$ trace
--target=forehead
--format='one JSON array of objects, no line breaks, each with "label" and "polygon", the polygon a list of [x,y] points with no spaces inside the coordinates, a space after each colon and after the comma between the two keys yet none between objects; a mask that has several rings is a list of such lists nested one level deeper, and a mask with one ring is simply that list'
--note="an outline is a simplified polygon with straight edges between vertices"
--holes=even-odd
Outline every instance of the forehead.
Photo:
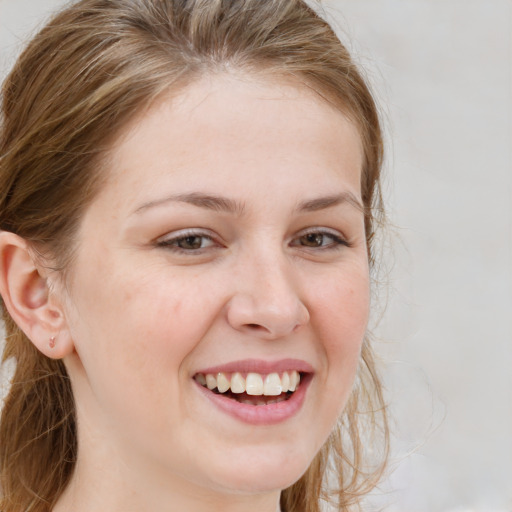
[{"label": "forehead", "polygon": [[167,182],[171,189],[178,179],[182,187],[197,186],[198,179],[203,186],[222,191],[226,184],[237,184],[248,192],[261,179],[270,179],[274,183],[281,179],[299,183],[305,171],[313,186],[315,180],[328,181],[330,175],[343,178],[356,196],[360,197],[360,175],[362,164],[362,144],[357,128],[345,115],[303,85],[245,76],[217,75],[205,77],[174,94],[163,96],[152,106],[127,125],[113,146],[109,161],[110,183],[127,185],[132,191],[143,190],[148,191],[148,179],[155,179],[154,193]]}]

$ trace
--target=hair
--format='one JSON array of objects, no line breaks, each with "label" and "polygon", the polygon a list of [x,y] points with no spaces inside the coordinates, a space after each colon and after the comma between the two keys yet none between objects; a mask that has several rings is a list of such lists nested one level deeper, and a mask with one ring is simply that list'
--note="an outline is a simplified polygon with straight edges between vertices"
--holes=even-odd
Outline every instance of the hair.
[{"label": "hair", "polygon": [[[374,264],[374,234],[382,209],[379,183],[383,153],[382,135],[377,108],[366,82],[330,25],[302,0],[81,0],[58,12],[27,46],[3,85],[0,136],[0,229],[20,235],[59,272],[65,272],[72,260],[75,234],[84,210],[100,188],[107,168],[104,164],[113,137],[132,119],[164,93],[178,91],[206,74],[235,71],[285,79],[307,86],[348,116],[359,129],[364,151],[361,185],[370,264]],[[77,459],[78,441],[73,392],[63,361],[48,359],[35,348],[3,307],[6,338],[3,361],[13,359],[17,365],[2,412],[0,428],[0,510],[8,512],[49,512],[69,483]],[[334,503],[337,510],[346,511],[372,489],[381,475],[388,450],[388,430],[382,391],[368,337],[363,342],[361,361],[354,389],[338,424],[304,475],[280,495],[283,512],[319,512],[322,500]],[[373,437],[379,439],[380,461],[367,462]]]}]

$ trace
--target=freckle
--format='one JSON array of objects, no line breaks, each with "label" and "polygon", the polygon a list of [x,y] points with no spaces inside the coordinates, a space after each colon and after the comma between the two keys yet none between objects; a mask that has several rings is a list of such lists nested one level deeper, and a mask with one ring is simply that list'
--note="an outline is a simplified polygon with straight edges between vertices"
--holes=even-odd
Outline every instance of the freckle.
[{"label": "freckle", "polygon": [[177,301],[174,305],[173,309],[173,313],[177,315],[181,312],[182,307],[182,303],[181,301]]},{"label": "freckle", "polygon": [[132,290],[127,288],[123,294],[123,300],[126,302],[130,302],[134,295]]}]

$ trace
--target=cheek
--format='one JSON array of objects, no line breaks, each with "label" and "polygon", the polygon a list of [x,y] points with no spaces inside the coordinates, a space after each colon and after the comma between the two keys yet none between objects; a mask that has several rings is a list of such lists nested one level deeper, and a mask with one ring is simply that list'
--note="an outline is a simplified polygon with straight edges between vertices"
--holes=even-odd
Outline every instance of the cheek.
[{"label": "cheek", "polygon": [[326,291],[318,299],[319,306],[315,316],[315,322],[320,340],[320,346],[323,352],[322,358],[328,369],[326,373],[326,385],[334,396],[346,398],[350,391],[359,363],[361,348],[366,332],[368,320],[370,298],[368,273],[362,269],[356,272],[345,273],[336,280],[330,281],[330,286],[323,287]]},{"label": "cheek", "polygon": [[322,292],[318,293],[315,299],[318,305],[315,309],[317,314],[319,327],[327,333],[329,340],[333,339],[339,342],[334,344],[333,350],[336,346],[342,347],[348,344],[356,344],[362,341],[368,323],[370,298],[368,273],[362,268],[355,271],[346,271],[337,275],[332,275],[322,288]]},{"label": "cheek", "polygon": [[83,275],[74,289],[81,292],[73,297],[73,317],[72,328],[78,356],[73,362],[72,371],[86,414],[107,413],[109,419],[127,424],[126,431],[134,435],[151,425],[152,437],[159,435],[171,426],[177,424],[185,408],[179,390],[185,379],[189,379],[188,356],[195,350],[215,312],[211,293],[197,293],[195,278],[184,279],[157,268],[146,268],[138,272],[124,271],[117,265],[116,271],[102,276]]},{"label": "cheek", "polygon": [[75,307],[75,334],[77,349],[84,365],[89,364],[91,372],[104,361],[108,361],[108,370],[125,368],[126,372],[120,372],[122,378],[134,371],[139,375],[147,375],[148,379],[156,379],[160,369],[165,372],[168,378],[176,378],[177,372],[170,373],[169,369],[179,367],[201,338],[215,313],[213,294],[199,287],[199,276],[178,276],[156,267],[140,269],[136,272],[118,267],[114,273],[93,276],[88,274],[74,287],[81,292],[73,300]]}]

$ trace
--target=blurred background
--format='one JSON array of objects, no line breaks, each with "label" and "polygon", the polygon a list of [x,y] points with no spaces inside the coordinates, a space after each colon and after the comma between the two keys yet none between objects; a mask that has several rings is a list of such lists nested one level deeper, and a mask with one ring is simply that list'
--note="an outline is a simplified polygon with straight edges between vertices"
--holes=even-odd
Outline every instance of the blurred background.
[{"label": "blurred background", "polygon": [[[387,135],[388,149],[384,190],[391,224],[386,233],[384,283],[375,306],[374,331],[383,363],[383,371],[392,418],[393,450],[389,475],[367,505],[367,509],[391,512],[512,512],[512,0],[325,0],[322,7],[348,47],[363,65],[380,101]],[[0,78],[4,77],[26,40],[53,10],[65,3],[59,0],[0,0]]]}]

